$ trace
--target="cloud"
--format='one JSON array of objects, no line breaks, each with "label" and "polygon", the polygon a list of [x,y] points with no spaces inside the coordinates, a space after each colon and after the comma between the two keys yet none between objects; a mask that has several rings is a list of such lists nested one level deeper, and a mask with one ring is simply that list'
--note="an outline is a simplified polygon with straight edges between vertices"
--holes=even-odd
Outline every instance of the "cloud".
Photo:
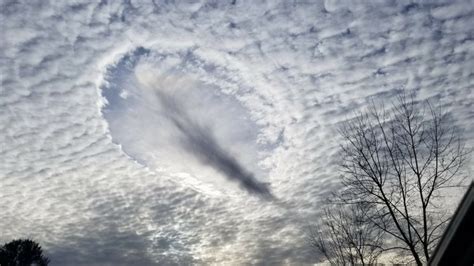
[{"label": "cloud", "polygon": [[[244,168],[241,163],[220,145],[210,128],[200,124],[186,108],[187,107],[177,95],[176,91],[185,88],[189,90],[198,84],[197,83],[187,84],[189,81],[173,78],[174,73],[165,73],[166,78],[150,79],[144,81],[146,86],[145,90],[153,90],[151,97],[156,97],[162,110],[162,115],[166,117],[177,130],[179,133],[179,144],[187,151],[195,156],[201,162],[212,167],[223,174],[231,180],[236,181],[246,190],[251,193],[268,198],[272,197],[269,188],[264,184],[256,180],[253,174]],[[162,126],[159,130],[163,130]]]},{"label": "cloud", "polygon": [[[81,0],[75,2],[3,1],[0,8],[3,40],[0,44],[0,132],[1,241],[22,237],[34,237],[53,253],[52,261],[66,262],[68,257],[85,264],[108,261],[98,253],[118,241],[125,243],[109,250],[119,261],[153,263],[184,260],[220,264],[273,263],[304,264],[313,260],[300,230],[311,217],[317,219],[319,198],[337,186],[337,172],[334,165],[338,161],[336,128],[356,111],[363,109],[371,98],[391,102],[392,90],[405,87],[416,92],[417,98],[437,100],[450,111],[464,131],[469,146],[474,138],[473,52],[472,5],[471,1],[369,3],[278,1],[256,3],[252,1],[196,1],[192,2],[128,1],[93,2]],[[173,90],[177,114],[166,117],[155,94],[139,88],[138,78],[145,73],[174,85],[181,82],[185,88]],[[225,176],[235,176],[251,190],[265,193],[270,183],[273,196],[294,212],[248,196]],[[80,259],[71,255],[72,250],[83,255]],[[136,250],[132,255],[121,250]],[[103,224],[98,230],[90,229]],[[104,98],[110,103],[106,108]]]},{"label": "cloud", "polygon": [[[105,103],[102,112],[108,122],[112,138],[130,157],[155,171],[167,166],[169,171],[173,172],[185,171],[198,176],[208,176],[217,191],[238,191],[229,187],[235,185],[217,180],[224,177],[236,182],[248,192],[267,198],[272,197],[267,185],[257,180],[248,167],[262,173],[262,169],[255,165],[255,159],[258,155],[256,133],[258,129],[247,117],[247,112],[238,101],[218,91],[215,87],[199,82],[193,75],[179,70],[179,66],[192,58],[189,54],[184,59],[173,55],[156,54],[145,48],[139,48],[125,55],[107,71],[107,78],[102,93]],[[195,187],[194,178],[179,181]],[[209,166],[215,172],[210,172],[201,165]],[[201,180],[205,186],[208,182]]]},{"label": "cloud", "polygon": [[182,107],[172,98],[157,92],[157,96],[165,108],[169,118],[177,129],[182,133],[181,143],[185,149],[195,155],[202,162],[209,165],[217,170],[222,172],[230,179],[238,181],[242,187],[251,193],[266,197],[271,197],[270,191],[266,185],[257,181],[252,174],[243,168],[238,161],[227,153],[217,142],[210,131],[191,120],[189,115],[184,112]]}]

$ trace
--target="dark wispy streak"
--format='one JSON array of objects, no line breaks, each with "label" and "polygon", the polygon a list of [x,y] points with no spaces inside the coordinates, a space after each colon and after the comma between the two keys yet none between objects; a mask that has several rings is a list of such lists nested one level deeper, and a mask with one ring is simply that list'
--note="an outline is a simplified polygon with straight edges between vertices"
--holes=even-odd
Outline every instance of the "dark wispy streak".
[{"label": "dark wispy streak", "polygon": [[273,197],[267,185],[256,180],[253,173],[249,172],[239,163],[237,159],[230,155],[217,141],[209,129],[195,122],[174,97],[158,91],[157,90],[156,94],[164,110],[163,111],[178,130],[182,134],[181,143],[184,149],[192,154],[201,162],[212,167],[222,173],[230,179],[239,182],[241,186],[250,193],[260,196],[267,199],[272,199]]}]

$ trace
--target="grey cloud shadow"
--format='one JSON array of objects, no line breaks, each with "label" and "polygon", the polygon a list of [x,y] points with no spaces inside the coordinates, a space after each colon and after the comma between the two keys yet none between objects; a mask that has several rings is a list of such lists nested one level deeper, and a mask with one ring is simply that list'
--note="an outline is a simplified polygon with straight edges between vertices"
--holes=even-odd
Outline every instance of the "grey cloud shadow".
[{"label": "grey cloud shadow", "polygon": [[[183,236],[181,232],[175,230],[169,226],[163,226],[169,224],[171,220],[176,219],[179,215],[173,206],[173,202],[164,202],[152,205],[154,210],[151,216],[152,224],[163,225],[154,230],[146,230],[139,234],[137,230],[143,229],[142,225],[133,224],[134,217],[139,216],[139,210],[146,198],[135,197],[129,202],[131,207],[127,207],[122,198],[113,193],[107,194],[101,193],[102,198],[98,198],[98,194],[92,193],[88,196],[97,199],[97,202],[92,202],[90,208],[92,216],[85,224],[72,224],[66,231],[70,235],[65,235],[62,240],[47,248],[46,252],[51,261],[51,265],[75,265],[99,266],[116,265],[141,265],[145,266],[158,265],[194,265],[198,263],[190,249],[191,240]],[[186,194],[177,193],[175,196],[182,200],[186,198]]]},{"label": "grey cloud shadow", "polygon": [[156,265],[156,262],[150,258],[147,252],[147,240],[133,232],[120,232],[118,228],[110,227],[105,229],[83,232],[84,235],[73,235],[66,238],[67,242],[53,247],[46,252],[51,259],[51,265],[146,265]]},{"label": "grey cloud shadow", "polygon": [[[124,265],[141,265],[145,266],[160,265],[194,265],[196,262],[192,255],[184,250],[178,253],[172,254],[165,252],[172,247],[174,239],[162,238],[158,239],[158,243],[154,244],[147,236],[147,234],[139,235],[131,229],[125,231],[118,226],[110,223],[106,228],[88,230],[84,231],[76,231],[76,234],[65,238],[66,242],[59,243],[46,250],[47,255],[51,260],[51,265],[85,265],[89,266]],[[98,224],[90,224],[87,228],[94,228]],[[109,223],[108,219],[106,218],[100,222]]]}]

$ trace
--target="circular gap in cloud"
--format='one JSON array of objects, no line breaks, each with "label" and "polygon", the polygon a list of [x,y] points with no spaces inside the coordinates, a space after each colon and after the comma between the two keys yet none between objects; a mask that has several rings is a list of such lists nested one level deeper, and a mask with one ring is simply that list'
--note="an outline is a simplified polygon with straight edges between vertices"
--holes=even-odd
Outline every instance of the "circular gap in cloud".
[{"label": "circular gap in cloud", "polygon": [[187,50],[180,53],[161,53],[143,48],[139,48],[123,56],[113,65],[108,66],[100,93],[106,102],[101,111],[108,124],[113,142],[119,145],[128,156],[151,169],[164,174],[178,182],[210,195],[242,195],[241,190],[246,190],[252,194],[267,197],[271,196],[268,186],[264,181],[266,173],[258,165],[260,152],[263,148],[257,142],[259,127],[250,117],[249,111],[241,105],[235,96],[224,93],[217,85],[207,83],[201,80],[198,74],[205,70],[206,75],[215,75],[216,67],[206,67],[206,63]]}]

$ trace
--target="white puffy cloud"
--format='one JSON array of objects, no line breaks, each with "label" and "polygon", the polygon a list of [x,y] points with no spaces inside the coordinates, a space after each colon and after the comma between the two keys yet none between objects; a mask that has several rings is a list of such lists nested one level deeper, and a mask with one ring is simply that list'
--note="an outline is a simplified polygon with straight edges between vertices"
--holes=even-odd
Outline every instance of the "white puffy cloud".
[{"label": "white puffy cloud", "polygon": [[[149,264],[161,262],[180,264],[194,263],[213,264],[281,263],[300,264],[313,262],[314,258],[304,243],[304,227],[308,221],[317,220],[319,198],[335,188],[337,173],[333,167],[337,154],[337,126],[374,99],[390,102],[396,90],[405,87],[416,92],[418,98],[439,102],[447,108],[465,130],[465,138],[471,147],[474,139],[473,10],[473,1],[367,2],[328,1],[322,2],[290,1],[235,1],[50,1],[1,1],[0,86],[0,189],[0,215],[1,241],[30,236],[41,242],[56,265]],[[210,128],[217,142],[260,182],[268,184],[276,200],[272,202],[263,201],[241,189],[238,182],[230,182],[217,170],[196,160],[195,156],[177,148],[176,133],[166,120],[155,120],[153,110],[139,104],[128,109],[118,103],[132,101],[135,95],[148,95],[138,80],[144,78],[167,88],[174,87],[175,96],[193,119]],[[104,101],[107,86],[115,88],[116,102]],[[119,64],[135,53],[139,64],[129,66]],[[106,108],[117,111],[108,118]]]}]

